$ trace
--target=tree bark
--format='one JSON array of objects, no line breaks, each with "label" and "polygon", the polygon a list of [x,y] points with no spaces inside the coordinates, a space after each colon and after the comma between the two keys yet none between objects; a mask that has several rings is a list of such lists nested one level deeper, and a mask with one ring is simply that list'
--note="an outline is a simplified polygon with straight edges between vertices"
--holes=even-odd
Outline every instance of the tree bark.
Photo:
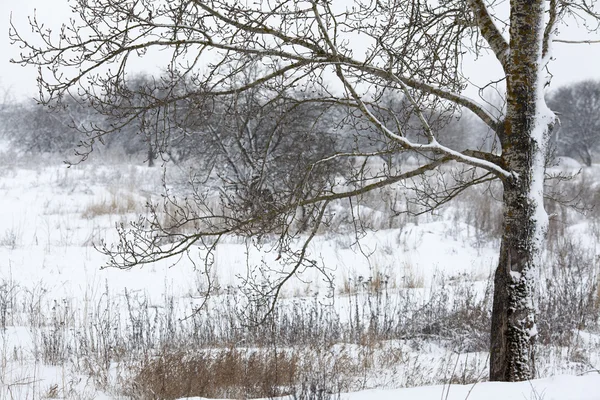
[{"label": "tree bark", "polygon": [[148,160],[148,167],[152,168],[155,165],[156,153],[153,146],[151,142],[149,140],[148,145],[148,152],[147,156]]},{"label": "tree bark", "polygon": [[543,82],[540,78],[544,62],[542,58],[544,0],[512,0],[511,6],[510,51],[507,74],[507,110],[502,139],[502,161],[506,169],[513,172],[513,177],[504,179],[504,227],[498,267],[495,273],[490,352],[490,381],[520,381],[535,378],[535,339],[537,334],[534,301],[536,279],[541,263],[541,253],[548,218],[543,206],[543,184],[546,147],[554,122],[554,116],[546,106],[543,95]]},{"label": "tree bark", "polygon": [[490,365],[490,381],[519,381],[533,378],[535,374],[535,354],[534,350],[536,330],[535,326],[534,287],[538,266],[535,257],[540,251],[540,244],[536,240],[535,233],[538,222],[536,218],[537,208],[541,207],[528,199],[528,187],[523,188],[518,184],[505,183],[504,192],[505,211],[504,231],[501,247],[499,264],[495,274],[491,334]]}]

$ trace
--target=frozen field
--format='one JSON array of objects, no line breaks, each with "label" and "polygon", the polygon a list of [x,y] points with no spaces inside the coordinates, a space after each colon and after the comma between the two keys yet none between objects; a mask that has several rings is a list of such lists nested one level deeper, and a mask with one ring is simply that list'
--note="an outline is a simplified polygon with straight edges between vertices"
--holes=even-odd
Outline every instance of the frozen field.
[{"label": "frozen field", "polygon": [[[119,163],[100,165],[89,163],[69,168],[57,163],[41,167],[30,161],[17,166],[4,160],[0,172],[0,399],[77,399],[178,398],[177,389],[167,394],[165,387],[180,387],[181,391],[200,390],[203,397],[274,397],[291,392],[296,398],[405,399],[600,399],[600,307],[599,268],[600,210],[579,214],[555,204],[547,206],[554,215],[548,242],[547,267],[540,276],[540,343],[538,357],[538,380],[514,384],[487,383],[487,348],[490,301],[490,277],[496,262],[499,203],[474,190],[434,215],[392,216],[365,206],[364,219],[377,230],[367,229],[359,245],[354,231],[345,225],[342,205],[335,228],[318,236],[309,249],[319,268],[306,270],[286,286],[275,313],[260,327],[247,326],[244,291],[238,290],[250,273],[262,265],[277,267],[277,255],[264,246],[259,249],[239,238],[226,238],[216,250],[214,262],[209,274],[217,293],[198,311],[206,290],[206,275],[194,248],[187,257],[127,270],[101,269],[107,259],[93,248],[101,240],[116,240],[114,226],[146,213],[144,203],[160,200],[162,170]],[[586,202],[598,202],[600,168],[596,166],[582,172],[567,189],[581,191]]]}]

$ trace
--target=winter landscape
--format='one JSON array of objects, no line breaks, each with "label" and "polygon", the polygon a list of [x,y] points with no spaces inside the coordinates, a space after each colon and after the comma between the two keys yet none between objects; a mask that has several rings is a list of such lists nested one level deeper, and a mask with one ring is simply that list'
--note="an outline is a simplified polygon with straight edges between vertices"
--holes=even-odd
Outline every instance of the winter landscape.
[{"label": "winter landscape", "polygon": [[[4,77],[0,120],[0,400],[217,399],[501,399],[600,400],[600,80],[572,78],[553,85],[554,45],[597,45],[599,11],[585,1],[331,1],[226,1],[72,0],[70,17],[57,13],[9,20],[13,63],[38,71],[38,97],[15,92]],[[584,41],[561,35],[564,31],[591,34]]]},{"label": "winter landscape", "polygon": [[[276,265],[277,252],[247,246],[242,239],[228,238],[216,248],[210,276],[216,289],[204,309],[194,312],[205,299],[207,277],[194,248],[182,259],[163,261],[124,271],[113,268],[100,269],[107,261],[93,246],[103,239],[116,241],[115,224],[135,220],[162,190],[162,170],[130,162],[93,161],[70,168],[49,160],[38,166],[5,147],[2,170],[2,283],[0,287],[2,334],[2,399],[108,399],[150,395],[144,391],[172,386],[173,393],[158,394],[158,398],[174,398],[190,384],[209,398],[272,397],[286,392],[294,383],[297,398],[309,398],[312,390],[333,394],[315,398],[337,398],[337,393],[357,392],[341,398],[493,398],[598,399],[600,350],[599,317],[600,313],[599,267],[600,217],[597,210],[584,215],[560,206],[553,217],[539,285],[540,336],[537,359],[539,376],[548,378],[517,384],[486,383],[491,299],[491,279],[497,259],[501,204],[475,188],[433,214],[393,216],[375,198],[364,202],[365,237],[357,243],[351,216],[338,211],[337,221],[313,241],[310,251],[322,270],[306,270],[286,286],[273,316],[263,325],[249,328],[241,307],[245,297],[238,289],[250,270],[265,264]],[[599,167],[594,164],[565,185],[569,192],[582,192],[587,202],[598,203]],[[425,385],[421,389],[391,390]],[[177,177],[183,170],[167,170]]]}]

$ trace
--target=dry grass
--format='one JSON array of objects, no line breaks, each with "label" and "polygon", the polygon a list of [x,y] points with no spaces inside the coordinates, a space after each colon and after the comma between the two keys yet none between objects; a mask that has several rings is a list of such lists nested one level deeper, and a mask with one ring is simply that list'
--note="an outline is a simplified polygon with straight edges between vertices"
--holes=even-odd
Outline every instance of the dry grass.
[{"label": "dry grass", "polygon": [[250,350],[244,349],[229,348],[206,350],[192,355],[187,351],[179,351],[170,353],[145,361],[134,378],[128,395],[140,400],[161,399],[169,400],[184,397],[231,398],[267,398],[289,395],[299,398],[315,399],[328,398],[341,387],[332,374],[319,369],[326,364],[331,366],[338,373],[340,368],[355,369],[349,358],[341,358],[332,363],[312,351],[294,350],[279,350],[259,348]]},{"label": "dry grass", "polygon": [[372,275],[367,277],[360,276],[348,277],[343,280],[342,285],[339,289],[339,293],[342,295],[353,295],[359,293],[380,293],[386,290],[397,288],[397,283],[393,274],[385,274],[375,270]]},{"label": "dry grass", "polygon": [[425,281],[423,273],[417,268],[409,260],[402,263],[402,269],[404,274],[402,278],[402,287],[412,289],[419,288],[423,288],[425,285]]},{"label": "dry grass", "polygon": [[131,395],[138,399],[173,399],[196,396],[214,398],[272,397],[286,394],[283,388],[292,386],[298,365],[298,360],[294,357],[289,357],[284,353],[269,354],[231,349],[227,351],[213,351],[190,355],[183,351],[162,355],[145,363],[133,381],[133,389]]},{"label": "dry grass", "polygon": [[131,193],[119,191],[112,191],[108,199],[104,198],[93,202],[86,206],[82,213],[82,217],[86,219],[91,219],[107,215],[120,215],[139,212],[141,204]]}]

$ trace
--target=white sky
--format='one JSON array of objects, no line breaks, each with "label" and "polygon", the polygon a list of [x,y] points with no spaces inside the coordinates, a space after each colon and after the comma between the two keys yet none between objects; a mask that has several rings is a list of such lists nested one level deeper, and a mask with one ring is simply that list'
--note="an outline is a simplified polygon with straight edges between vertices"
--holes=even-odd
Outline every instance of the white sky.
[{"label": "white sky", "polygon": [[[37,10],[38,19],[51,27],[56,27],[70,16],[70,11],[67,0],[0,0],[0,90],[7,91],[16,98],[34,97],[37,93],[36,78],[36,69],[32,67],[23,67],[9,63],[9,59],[18,57],[19,50],[15,45],[11,46],[8,38],[9,20],[12,12],[14,24],[21,29],[24,34],[31,34],[26,18]],[[554,48],[554,53],[555,60],[550,63],[550,71],[554,75],[551,88],[555,88],[570,82],[589,78],[600,79],[600,44],[567,44],[555,43]],[[480,59],[466,65],[465,70],[476,83],[483,84],[489,79],[489,72],[494,70],[499,71],[495,61],[490,59]],[[567,27],[561,26],[561,38],[568,39],[600,39],[600,34],[588,35],[584,29],[574,25]]]}]

